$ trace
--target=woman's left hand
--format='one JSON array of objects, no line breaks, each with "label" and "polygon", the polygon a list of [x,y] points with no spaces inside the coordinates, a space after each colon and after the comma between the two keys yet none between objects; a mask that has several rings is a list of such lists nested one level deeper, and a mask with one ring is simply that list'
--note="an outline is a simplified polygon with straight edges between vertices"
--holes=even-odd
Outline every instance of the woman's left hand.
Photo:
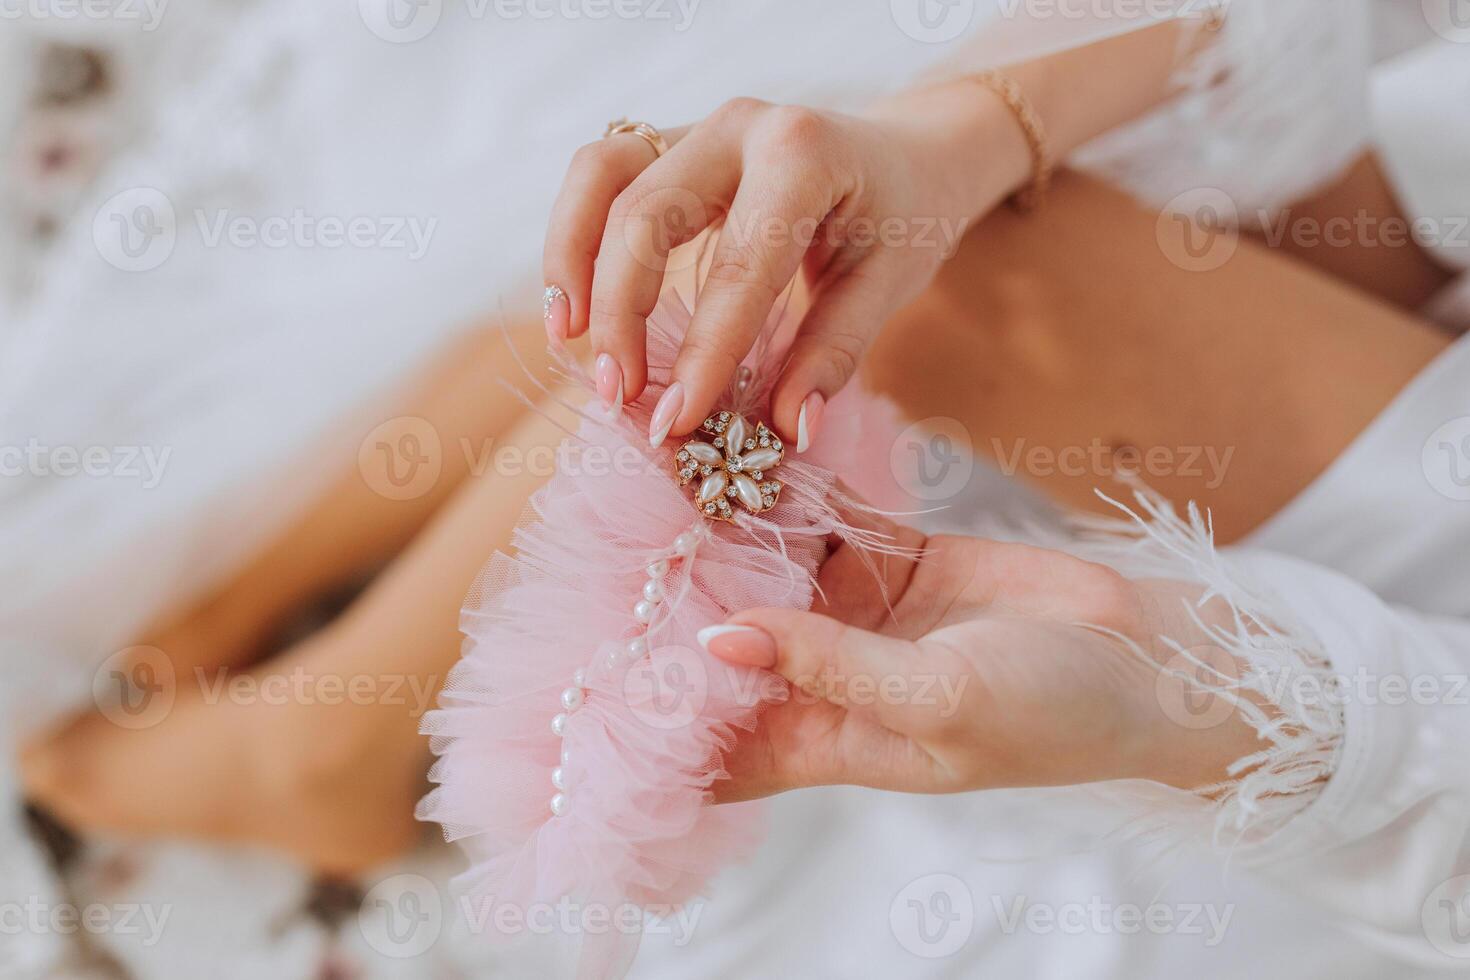
[{"label": "woman's left hand", "polygon": [[657,304],[672,250],[717,225],[721,232],[669,385],[653,413],[649,436],[654,446],[693,430],[717,405],[789,283],[803,271],[813,294],[771,395],[772,423],[798,451],[805,450],[826,402],[848,382],[883,322],[929,283],[966,228],[1023,181],[1031,163],[1026,141],[1005,103],[975,86],[951,86],[895,97],[857,116],[743,98],[729,101],[700,123],[662,133],[671,149],[660,157],[639,135],[621,134],[584,146],[572,161],[551,217],[544,254],[547,329],[555,343],[590,332],[598,391],[611,408],[639,398],[647,383],[646,320]]},{"label": "woman's left hand", "polygon": [[[1208,695],[1182,678],[1175,651],[1157,639],[1167,634],[1215,670],[1236,677],[1237,663],[1186,615],[1184,600],[1198,598],[1199,589],[1172,582],[1130,581],[1109,568],[1053,551],[965,537],[921,538],[912,532],[897,532],[900,543],[926,549],[918,562],[885,561],[891,615],[869,566],[849,547],[836,551],[819,579],[829,602],[812,613],[770,608],[742,613],[700,637],[712,654],[731,663],[768,667],[791,682],[791,697],[765,712],[756,731],[740,740],[725,761],[732,779],[715,785],[717,799],[731,802],[813,785],[854,784],[898,791],[932,793],[1143,778],[1190,790],[1224,780],[1228,765],[1262,747],[1253,729],[1238,710],[1200,709]],[[1209,603],[1200,611],[1206,622],[1224,612]]]}]

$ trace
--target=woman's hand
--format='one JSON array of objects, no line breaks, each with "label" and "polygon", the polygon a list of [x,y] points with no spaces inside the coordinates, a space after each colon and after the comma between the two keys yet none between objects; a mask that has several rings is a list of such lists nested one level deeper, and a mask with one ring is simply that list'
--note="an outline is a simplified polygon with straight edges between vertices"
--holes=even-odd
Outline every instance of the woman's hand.
[{"label": "woman's hand", "polygon": [[[700,635],[709,652],[729,662],[768,667],[792,682],[791,698],[765,712],[755,732],[742,738],[725,760],[732,779],[715,785],[720,801],[745,799],[812,785],[855,784],[899,791],[933,793],[1016,786],[1064,785],[1139,777],[1190,790],[1224,780],[1229,764],[1263,747],[1239,711],[1199,710],[1203,693],[1179,673],[1197,674],[1156,638],[1169,635],[1214,669],[1234,678],[1237,664],[1185,614],[1183,600],[1199,593],[1179,583],[1131,581],[1106,568],[1058,552],[969,538],[939,537],[923,542],[914,535],[900,543],[926,548],[918,563],[886,561],[892,617],[868,568],[850,548],[837,551],[822,571],[821,584],[830,601],[820,612],[765,609],[735,615],[728,624]],[[1223,611],[1208,606],[1201,612],[1207,622]]]},{"label": "woman's hand", "polygon": [[744,99],[732,100],[694,127],[663,132],[672,149],[659,159],[646,139],[627,133],[590,144],[576,154],[553,212],[544,254],[545,279],[565,294],[548,289],[547,326],[554,343],[590,331],[599,393],[611,407],[638,398],[646,384],[645,324],[658,299],[670,252],[723,218],[719,240],[669,387],[652,415],[651,444],[693,430],[713,409],[786,286],[803,269],[812,287],[812,301],[773,393],[773,424],[800,451],[807,449],[826,402],[849,380],[884,320],[926,287],[967,226],[1024,181],[1031,162],[1024,137],[1004,104],[974,85],[901,96],[859,117]]}]

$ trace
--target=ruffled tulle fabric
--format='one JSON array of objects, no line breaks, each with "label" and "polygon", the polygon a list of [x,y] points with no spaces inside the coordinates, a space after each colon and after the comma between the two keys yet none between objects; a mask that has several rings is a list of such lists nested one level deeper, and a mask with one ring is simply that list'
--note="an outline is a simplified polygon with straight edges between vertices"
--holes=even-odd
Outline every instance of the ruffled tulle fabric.
[{"label": "ruffled tulle fabric", "polygon": [[[562,447],[558,472],[533,498],[513,541],[515,555],[495,554],[471,590],[461,617],[466,650],[423,728],[439,758],[430,776],[439,786],[419,804],[419,818],[436,822],[470,854],[471,866],[457,881],[470,896],[526,908],[569,901],[625,921],[629,906],[655,913],[669,911],[701,893],[714,873],[749,853],[760,836],[759,804],[711,805],[711,786],[724,776],[722,754],[786,688],[776,674],[723,664],[701,651],[696,632],[748,607],[810,607],[818,569],[833,534],[880,553],[883,539],[850,526],[839,514],[860,494],[892,502],[887,454],[873,448],[892,444],[896,415],[888,405],[853,391],[832,399],[818,451],[788,457],[772,475],[784,484],[777,507],[758,516],[742,513],[735,526],[708,521],[674,479],[674,455],[683,440],[648,449],[648,409],[660,396],[690,314],[671,294],[650,321],[650,389],[615,422],[593,401],[580,411],[580,428]],[[636,930],[611,928],[582,938],[580,976],[616,976],[626,971],[638,944]],[[780,353],[768,343],[725,404],[758,419]],[[665,596],[646,631],[649,653],[635,660],[626,653],[629,641],[645,633],[633,611],[651,580]],[[573,711],[560,700],[567,689],[583,692]],[[556,816],[549,801],[560,791],[566,808]],[[563,711],[567,720],[559,737],[551,723]]]}]

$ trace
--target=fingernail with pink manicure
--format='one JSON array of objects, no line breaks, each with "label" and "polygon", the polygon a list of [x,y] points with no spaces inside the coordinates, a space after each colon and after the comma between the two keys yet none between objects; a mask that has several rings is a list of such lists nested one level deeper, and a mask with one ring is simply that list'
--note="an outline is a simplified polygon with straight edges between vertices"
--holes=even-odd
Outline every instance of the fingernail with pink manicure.
[{"label": "fingernail with pink manicure", "polygon": [[607,408],[613,420],[621,416],[624,398],[624,388],[622,372],[616,360],[610,354],[604,353],[598,356],[595,365],[595,380],[597,392]]},{"label": "fingernail with pink manicure", "polygon": [[808,450],[820,426],[825,408],[825,398],[818,392],[811,392],[803,402],[798,416],[796,450],[799,454]]},{"label": "fingernail with pink manicure", "polygon": [[568,296],[562,288],[554,283],[546,286],[543,296],[543,316],[548,337],[554,346],[562,346],[569,337],[570,325],[570,309]]},{"label": "fingernail with pink manicure", "polygon": [[697,634],[698,641],[706,651],[724,661],[737,665],[764,668],[773,668],[777,659],[777,650],[774,638],[769,634],[759,629],[747,626],[724,624],[702,628]]},{"label": "fingernail with pink manicure", "polygon": [[656,406],[650,422],[650,447],[657,448],[663,443],[683,407],[684,401],[684,390],[681,382],[674,382],[665,391]]}]

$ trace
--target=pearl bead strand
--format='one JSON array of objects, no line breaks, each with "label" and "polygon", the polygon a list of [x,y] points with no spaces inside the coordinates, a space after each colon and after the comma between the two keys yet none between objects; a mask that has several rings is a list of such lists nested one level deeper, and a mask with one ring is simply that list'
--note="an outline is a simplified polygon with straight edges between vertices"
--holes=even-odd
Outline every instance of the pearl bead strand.
[{"label": "pearl bead strand", "polygon": [[[647,579],[642,588],[641,597],[632,609],[633,615],[644,631],[628,640],[620,653],[609,655],[608,667],[613,670],[623,662],[634,663],[646,656],[650,649],[647,632],[665,598],[664,580],[669,574],[674,560],[687,562],[692,559],[700,546],[703,529],[698,528],[683,532],[675,539],[671,556],[655,560],[644,568]],[[572,685],[561,692],[560,701],[564,711],[555,715],[551,722],[551,728],[556,737],[564,737],[570,717],[585,701],[586,672],[582,668],[574,672]],[[569,760],[569,751],[564,745],[560,754],[561,765],[552,770],[551,781],[557,792],[551,799],[549,806],[556,817],[564,816],[570,808],[566,767]]]}]

